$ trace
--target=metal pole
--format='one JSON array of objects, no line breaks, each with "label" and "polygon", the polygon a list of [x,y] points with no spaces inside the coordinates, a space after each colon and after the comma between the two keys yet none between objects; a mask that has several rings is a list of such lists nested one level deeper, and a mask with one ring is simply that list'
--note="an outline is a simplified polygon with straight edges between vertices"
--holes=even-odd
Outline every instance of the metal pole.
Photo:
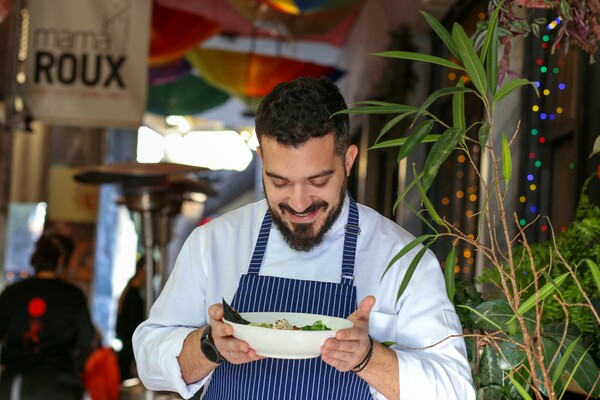
[{"label": "metal pole", "polygon": [[150,309],[154,301],[154,297],[153,284],[152,286],[154,272],[153,253],[154,242],[152,220],[152,211],[145,210],[141,211],[142,221],[142,233],[145,250],[145,261],[146,283],[145,309],[146,313],[146,319],[149,315]]}]

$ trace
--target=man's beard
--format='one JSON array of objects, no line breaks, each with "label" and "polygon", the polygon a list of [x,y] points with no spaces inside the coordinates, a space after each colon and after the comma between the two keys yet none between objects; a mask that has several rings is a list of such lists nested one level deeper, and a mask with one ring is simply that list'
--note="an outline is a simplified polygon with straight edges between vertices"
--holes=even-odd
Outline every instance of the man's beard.
[{"label": "man's beard", "polygon": [[[347,185],[343,185],[341,190],[338,204],[336,208],[330,210],[326,217],[322,227],[319,231],[313,234],[313,227],[317,221],[310,223],[297,223],[291,222],[293,229],[292,231],[286,222],[271,208],[272,219],[278,229],[281,233],[285,241],[293,250],[307,252],[319,245],[323,240],[325,235],[331,228],[341,213]],[[321,208],[325,209],[329,206],[329,202],[321,201],[312,204],[305,210],[301,213],[309,213]],[[288,204],[280,203],[278,206],[281,212],[295,213]]]}]

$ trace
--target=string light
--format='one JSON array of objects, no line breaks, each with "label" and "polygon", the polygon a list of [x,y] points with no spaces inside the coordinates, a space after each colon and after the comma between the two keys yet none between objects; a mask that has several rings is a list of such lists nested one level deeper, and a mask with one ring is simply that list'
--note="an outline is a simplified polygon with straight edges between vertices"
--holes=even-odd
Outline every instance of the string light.
[{"label": "string light", "polygon": [[[533,104],[531,107],[532,112],[537,114],[540,121],[555,121],[558,115],[563,114],[563,108],[559,106],[550,112],[543,110],[541,104]],[[524,204],[528,203],[526,210],[530,213],[532,221],[535,218],[539,208],[534,202],[537,196],[532,197],[530,203],[526,196],[519,196],[520,203]],[[525,171],[525,180],[530,183],[528,188],[530,192],[535,192],[538,186],[534,183],[535,175],[530,171]],[[531,136],[537,138],[536,142],[541,145],[545,144],[546,138],[540,132],[539,127],[533,127],[530,131]],[[534,61],[539,68],[540,73],[544,74],[550,71],[549,67],[544,64],[544,57],[539,57]],[[530,160],[532,160],[534,168],[540,168],[542,164],[537,155],[535,149],[528,154]],[[540,89],[542,94],[547,97],[553,95],[551,88],[547,87],[543,89],[540,81],[534,81],[535,86]],[[543,34],[541,47],[548,50],[551,39],[551,34]],[[558,18],[548,24],[548,30],[550,31],[555,28],[560,24],[562,19]],[[558,90],[563,91],[566,89],[566,85],[561,82],[557,86]],[[527,218],[521,218],[519,222],[523,227],[527,224]],[[560,72],[559,67],[552,67],[551,71],[556,75]],[[563,66],[559,62],[558,65]]]}]

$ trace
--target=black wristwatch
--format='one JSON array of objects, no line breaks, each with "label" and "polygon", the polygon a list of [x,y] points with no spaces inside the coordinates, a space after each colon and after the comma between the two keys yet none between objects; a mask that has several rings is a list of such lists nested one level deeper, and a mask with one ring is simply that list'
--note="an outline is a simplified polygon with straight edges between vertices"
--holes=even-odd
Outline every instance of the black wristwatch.
[{"label": "black wristwatch", "polygon": [[200,343],[202,352],[207,359],[212,362],[217,364],[221,364],[225,359],[221,355],[218,350],[213,340],[211,332],[211,327],[209,324],[204,330],[201,335]]}]

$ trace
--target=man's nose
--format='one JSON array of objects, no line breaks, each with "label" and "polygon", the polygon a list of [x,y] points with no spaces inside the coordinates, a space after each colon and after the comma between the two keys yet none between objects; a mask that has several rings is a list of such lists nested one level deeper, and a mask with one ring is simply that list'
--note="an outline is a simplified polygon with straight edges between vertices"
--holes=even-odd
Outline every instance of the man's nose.
[{"label": "man's nose", "polygon": [[310,194],[306,190],[303,185],[295,185],[290,196],[289,201],[289,205],[292,209],[298,213],[301,213],[307,209],[312,203],[310,198]]}]

